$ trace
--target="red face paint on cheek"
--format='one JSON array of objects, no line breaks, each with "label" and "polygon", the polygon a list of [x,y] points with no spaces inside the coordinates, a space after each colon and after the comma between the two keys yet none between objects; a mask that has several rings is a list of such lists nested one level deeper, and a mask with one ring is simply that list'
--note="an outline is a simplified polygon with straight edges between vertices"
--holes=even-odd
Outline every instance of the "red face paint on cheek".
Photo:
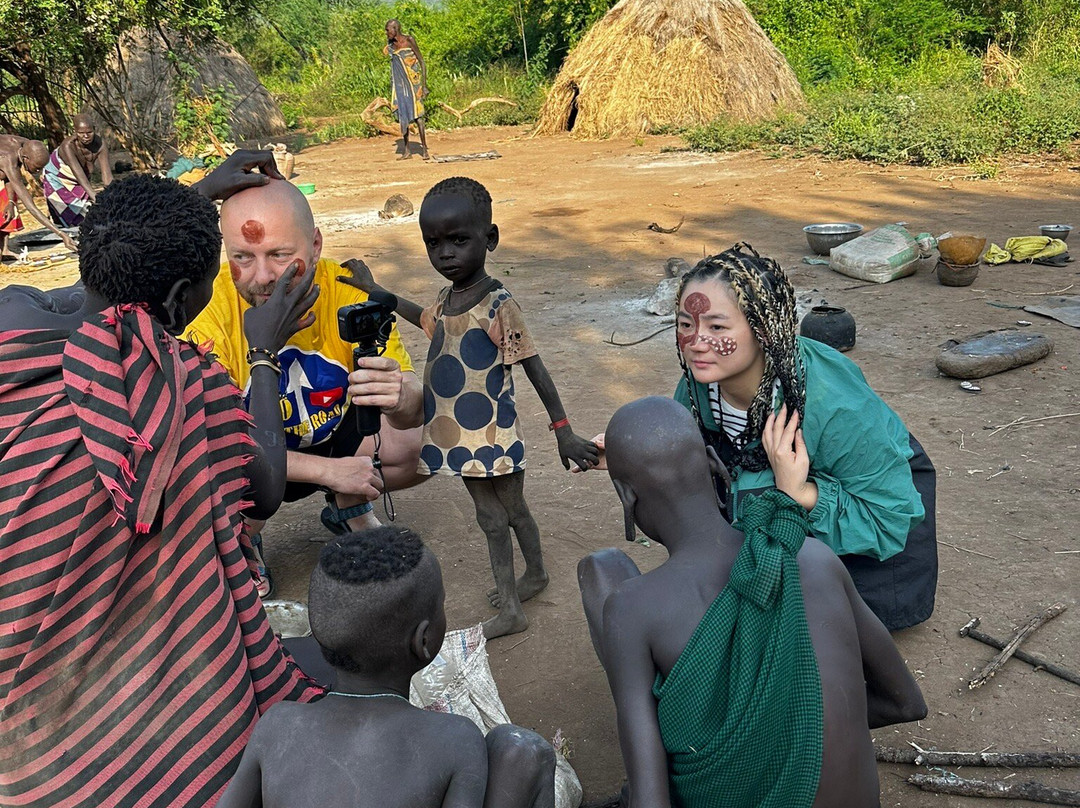
[{"label": "red face paint on cheek", "polygon": [[681,352],[696,343],[700,326],[700,315],[708,311],[711,307],[711,302],[705,294],[698,292],[693,292],[686,297],[683,306],[684,310],[693,317],[694,327],[692,333],[677,335],[677,343]]},{"label": "red face paint on cheek", "polygon": [[261,243],[265,235],[265,230],[263,226],[260,222],[253,220],[248,220],[241,226],[241,234],[249,243]]},{"label": "red face paint on cheek", "polygon": [[717,338],[708,336],[700,336],[702,342],[708,345],[720,356],[730,356],[737,350],[738,346],[737,341],[729,337],[721,337]]},{"label": "red face paint on cheek", "polygon": [[232,279],[235,282],[239,280],[240,274],[240,269],[234,262],[230,261],[229,266]]}]

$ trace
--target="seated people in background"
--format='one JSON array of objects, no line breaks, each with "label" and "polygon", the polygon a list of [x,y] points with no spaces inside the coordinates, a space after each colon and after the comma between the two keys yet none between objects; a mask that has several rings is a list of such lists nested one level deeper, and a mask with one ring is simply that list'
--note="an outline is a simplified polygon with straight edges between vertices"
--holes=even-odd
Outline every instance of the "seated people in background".
[{"label": "seated people in background", "polygon": [[95,165],[100,167],[102,186],[107,187],[113,180],[108,151],[103,138],[98,135],[88,115],[78,113],[73,120],[73,133],[61,142],[60,146],[52,152],[42,172],[42,181],[44,194],[54,220],[61,226],[74,227],[80,225],[90,204],[96,201],[96,193],[90,178]]},{"label": "seated people in background", "polygon": [[334,689],[315,705],[282,705],[270,711],[257,725],[234,778],[217,808],[285,807],[319,808],[323,806],[369,805],[384,808],[498,808],[551,808],[554,804],[554,751],[536,734],[509,724],[494,728],[485,739],[478,727],[465,717],[426,711],[408,703],[411,676],[437,658],[446,630],[443,583],[437,559],[411,530],[387,526],[335,538],[323,548],[311,578],[308,606],[312,632],[333,672]]},{"label": "seated people in background", "polygon": [[[278,508],[284,486],[285,451],[275,369],[267,362],[253,367],[249,417],[225,371],[176,336],[209,299],[220,250],[217,210],[209,200],[267,178],[245,171],[256,166],[276,173],[271,153],[237,152],[196,190],[143,174],[116,182],[100,194],[81,228],[80,272],[84,285],[47,294],[17,286],[0,291],[0,651],[0,804],[45,808],[116,805],[179,808],[212,807],[228,783],[259,714],[276,701],[316,699],[323,692],[282,652],[256,594],[242,512],[264,519]],[[277,351],[313,303],[312,274],[289,271],[291,290],[283,284],[263,307],[249,313],[242,324],[252,344]]]},{"label": "seated people in background", "polygon": [[34,204],[32,196],[25,184],[21,172],[22,168],[33,177],[41,172],[50,157],[47,147],[39,141],[6,134],[0,136],[0,255],[4,254],[8,236],[24,228],[18,213],[16,202],[21,202],[24,208],[45,227],[59,236],[66,247],[71,250],[77,249],[74,240],[55,226],[46,215],[42,214]]},{"label": "seated people in background", "polygon": [[923,698],[884,626],[860,599],[843,564],[825,544],[807,536],[807,512],[785,493],[772,489],[746,502],[741,533],[727,524],[720,511],[710,473],[726,474],[713,448],[706,447],[690,413],[679,402],[649,397],[622,407],[613,417],[606,432],[606,453],[612,480],[624,508],[627,538],[633,540],[635,526],[668,549],[669,557],[660,567],[643,575],[624,553],[610,548],[587,557],[579,564],[579,581],[593,644],[606,670],[616,705],[621,748],[627,773],[630,806],[744,806],[868,808],[879,805],[879,783],[869,728],[919,719],[927,714]]},{"label": "seated people in background", "polygon": [[[267,302],[280,276],[294,260],[315,270],[315,284],[322,290],[313,312],[314,322],[294,335],[277,355],[283,370],[280,393],[286,435],[288,464],[285,502],[296,501],[320,490],[328,492],[321,520],[333,534],[377,525],[372,504],[384,486],[395,491],[424,480],[417,475],[423,413],[422,387],[395,327],[382,357],[365,358],[361,369],[353,371],[353,346],[339,338],[338,308],[367,300],[367,294],[352,285],[339,264],[321,257],[322,239],[306,199],[293,184],[282,181],[238,193],[221,205],[221,226],[228,260],[215,281],[212,301],[189,327],[188,338],[210,348],[246,395],[250,384],[247,358],[250,347],[240,326],[246,312]],[[360,439],[346,393],[351,384],[357,392],[351,403],[378,407],[384,414],[379,449],[382,470],[373,467],[374,438]]]}]

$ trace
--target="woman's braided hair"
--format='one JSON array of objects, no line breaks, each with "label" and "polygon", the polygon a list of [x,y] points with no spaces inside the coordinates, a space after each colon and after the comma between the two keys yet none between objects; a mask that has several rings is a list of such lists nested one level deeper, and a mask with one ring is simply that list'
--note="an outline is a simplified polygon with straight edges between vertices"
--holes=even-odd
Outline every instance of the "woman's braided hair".
[{"label": "woman's braided hair", "polygon": [[[681,301],[688,283],[715,279],[730,285],[739,308],[746,318],[753,334],[764,354],[765,364],[763,376],[747,413],[747,426],[733,441],[735,454],[733,466],[750,471],[759,471],[768,467],[768,460],[762,444],[749,448],[761,435],[772,406],[774,386],[777,380],[789,412],[798,411],[802,422],[805,408],[805,373],[797,342],[797,325],[794,290],[780,265],[773,259],[761,256],[747,243],[741,242],[727,251],[703,259],[681,279],[676,300]],[[695,394],[694,380],[681,351],[677,349],[681,368],[687,383],[693,416],[706,439],[712,438],[705,426]],[[717,423],[723,433],[722,423]]]}]

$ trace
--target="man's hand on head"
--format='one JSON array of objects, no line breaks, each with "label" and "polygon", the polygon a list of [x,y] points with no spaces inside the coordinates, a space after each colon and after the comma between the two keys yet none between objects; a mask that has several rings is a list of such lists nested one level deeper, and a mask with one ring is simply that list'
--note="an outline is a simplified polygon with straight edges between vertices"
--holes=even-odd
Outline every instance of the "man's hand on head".
[{"label": "man's hand on head", "polygon": [[281,180],[285,179],[278,169],[272,151],[238,150],[231,155],[219,166],[203,179],[192,186],[197,192],[209,199],[223,201],[232,195],[245,189],[264,185],[272,179]]},{"label": "man's hand on head", "polygon": [[401,403],[404,376],[397,361],[388,356],[364,357],[360,361],[360,367],[349,375],[348,395],[351,403],[358,406],[374,406],[385,412],[391,412],[397,409]]},{"label": "man's hand on head", "polygon": [[362,259],[352,258],[340,264],[343,268],[348,270],[350,274],[337,276],[338,281],[370,295],[375,289],[379,288],[374,279],[370,269]]}]

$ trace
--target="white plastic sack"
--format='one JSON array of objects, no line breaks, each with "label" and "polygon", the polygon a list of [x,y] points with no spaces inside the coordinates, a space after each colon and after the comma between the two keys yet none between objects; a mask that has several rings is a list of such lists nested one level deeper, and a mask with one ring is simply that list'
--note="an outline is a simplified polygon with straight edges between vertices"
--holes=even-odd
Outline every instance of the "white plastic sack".
[{"label": "white plastic sack", "polygon": [[[478,626],[447,632],[441,652],[431,664],[414,675],[410,688],[410,700],[414,705],[437,712],[451,713],[467,717],[485,733],[496,726],[512,722],[500,697],[490,669],[482,627]],[[582,790],[579,779],[567,760],[556,751],[555,791],[557,808],[578,808],[582,800]]]},{"label": "white plastic sack", "polygon": [[914,236],[899,224],[886,225],[831,249],[829,260],[830,268],[844,275],[869,282],[884,283],[913,274],[916,270],[918,259],[928,257],[936,242],[930,234],[924,233]]}]

